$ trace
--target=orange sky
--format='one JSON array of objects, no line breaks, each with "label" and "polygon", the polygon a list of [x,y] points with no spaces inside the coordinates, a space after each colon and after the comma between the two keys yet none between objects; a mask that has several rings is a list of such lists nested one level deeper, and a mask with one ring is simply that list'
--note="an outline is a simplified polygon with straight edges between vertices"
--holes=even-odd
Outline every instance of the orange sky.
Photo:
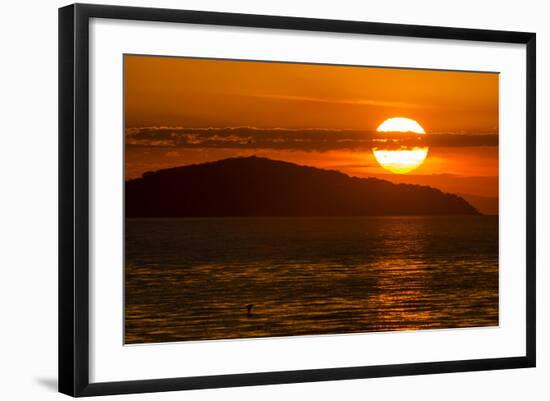
[{"label": "orange sky", "polygon": [[[447,191],[489,196],[498,196],[498,74],[279,63],[140,56],[125,56],[126,176],[130,178],[141,175],[145,171],[242,155],[258,155],[326,168],[333,168],[355,176],[378,176],[397,182],[415,182],[432,185]],[[407,117],[418,121],[426,131],[430,150],[425,163],[416,170],[403,176],[392,174],[378,166],[370,149],[370,140],[376,127],[384,120],[396,116]],[[483,180],[492,184],[480,185]]]}]

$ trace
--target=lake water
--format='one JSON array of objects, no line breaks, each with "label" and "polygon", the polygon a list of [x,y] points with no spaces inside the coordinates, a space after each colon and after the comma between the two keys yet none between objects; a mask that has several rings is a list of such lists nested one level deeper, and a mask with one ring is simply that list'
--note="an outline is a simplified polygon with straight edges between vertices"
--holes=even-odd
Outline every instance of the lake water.
[{"label": "lake water", "polygon": [[[125,319],[125,343],[140,343],[365,332],[379,331],[492,326],[498,325],[498,216],[446,216],[439,217],[274,218],[126,219]],[[253,303],[250,315],[245,307]]]}]

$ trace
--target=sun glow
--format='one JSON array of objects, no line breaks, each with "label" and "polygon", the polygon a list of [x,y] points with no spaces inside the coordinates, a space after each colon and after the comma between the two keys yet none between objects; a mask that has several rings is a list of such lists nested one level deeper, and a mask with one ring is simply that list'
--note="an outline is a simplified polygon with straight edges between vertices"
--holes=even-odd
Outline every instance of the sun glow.
[{"label": "sun glow", "polygon": [[[383,143],[387,147],[373,147],[372,150],[376,160],[383,168],[393,173],[400,174],[408,173],[419,167],[425,160],[428,154],[428,146],[414,146],[400,145],[400,136],[391,135],[391,138],[376,138],[375,142]],[[420,141],[426,133],[422,126],[417,121],[407,118],[399,117],[395,117],[386,120],[378,126],[377,132],[390,134],[395,133],[410,134],[417,137],[414,139]]]},{"label": "sun glow", "polygon": [[425,131],[420,124],[416,121],[408,118],[398,117],[386,119],[382,124],[380,124],[377,129],[377,132],[410,132],[418,134],[425,134]]},{"label": "sun glow", "polygon": [[421,165],[427,157],[428,151],[427,146],[422,148],[418,148],[398,150],[385,150],[373,149],[374,156],[380,165],[384,168],[394,173],[399,174],[407,173],[415,169]]}]

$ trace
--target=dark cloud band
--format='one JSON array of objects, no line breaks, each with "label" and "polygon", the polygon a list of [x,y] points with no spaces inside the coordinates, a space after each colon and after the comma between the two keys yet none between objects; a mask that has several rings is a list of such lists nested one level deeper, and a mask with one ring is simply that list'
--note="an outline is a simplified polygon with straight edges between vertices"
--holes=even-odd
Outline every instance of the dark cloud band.
[{"label": "dark cloud band", "polygon": [[483,146],[498,146],[498,135],[494,133],[484,134],[442,133],[438,134],[420,135],[397,133],[392,134],[355,130],[291,129],[266,129],[247,127],[223,128],[193,128],[171,127],[147,127],[143,128],[130,128],[126,130],[126,145],[140,147],[202,148],[270,149],[277,150],[321,151],[338,150],[358,150],[369,149],[373,147],[388,148],[398,148],[402,146],[462,147]]}]

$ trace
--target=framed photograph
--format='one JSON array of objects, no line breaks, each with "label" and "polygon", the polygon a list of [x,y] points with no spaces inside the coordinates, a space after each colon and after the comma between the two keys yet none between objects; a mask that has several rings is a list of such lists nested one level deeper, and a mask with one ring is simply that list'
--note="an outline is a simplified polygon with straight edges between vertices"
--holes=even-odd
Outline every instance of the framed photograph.
[{"label": "framed photograph", "polygon": [[531,33],[271,16],[78,4],[59,9],[59,391],[74,396],[84,396],[534,367],[535,361],[535,34]]}]

